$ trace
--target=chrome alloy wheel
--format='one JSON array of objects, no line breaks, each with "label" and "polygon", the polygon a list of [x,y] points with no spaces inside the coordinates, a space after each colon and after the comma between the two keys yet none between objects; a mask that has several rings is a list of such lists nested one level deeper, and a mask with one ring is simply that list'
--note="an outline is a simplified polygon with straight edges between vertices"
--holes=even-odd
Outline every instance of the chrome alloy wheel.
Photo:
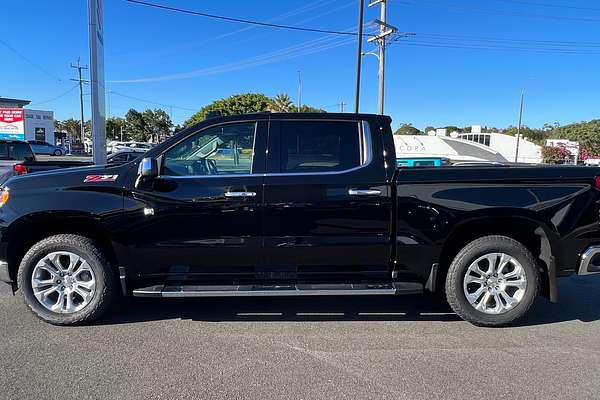
[{"label": "chrome alloy wheel", "polygon": [[35,267],[32,274],[31,282],[34,295],[41,305],[50,311],[63,314],[70,314],[80,311],[89,304],[93,297],[96,287],[96,281],[94,273],[89,264],[81,257],[71,252],[63,251],[50,253],[42,258]]},{"label": "chrome alloy wheel", "polygon": [[464,294],[472,307],[481,312],[494,315],[503,314],[514,308],[523,298],[527,288],[527,279],[525,271],[521,264],[514,258],[504,253],[490,253],[477,258],[468,268],[463,281]]}]

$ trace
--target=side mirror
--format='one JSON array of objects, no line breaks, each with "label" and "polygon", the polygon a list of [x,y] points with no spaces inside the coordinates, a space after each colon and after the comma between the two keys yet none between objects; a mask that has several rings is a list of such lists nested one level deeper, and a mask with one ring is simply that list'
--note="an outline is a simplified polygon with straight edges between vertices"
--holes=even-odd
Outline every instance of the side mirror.
[{"label": "side mirror", "polygon": [[138,171],[139,177],[146,180],[150,180],[158,176],[158,164],[156,158],[143,158],[139,165]]}]

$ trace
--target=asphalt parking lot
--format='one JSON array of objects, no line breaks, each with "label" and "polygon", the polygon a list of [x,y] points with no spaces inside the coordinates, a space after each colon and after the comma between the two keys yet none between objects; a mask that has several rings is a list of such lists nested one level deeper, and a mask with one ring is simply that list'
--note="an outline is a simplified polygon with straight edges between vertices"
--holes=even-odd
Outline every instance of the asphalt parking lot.
[{"label": "asphalt parking lot", "polygon": [[38,321],[4,284],[0,288],[0,399],[7,399],[337,399],[445,399],[494,398],[517,399],[598,399],[600,391],[600,277],[586,278],[573,277],[560,282],[561,304],[553,305],[542,299],[537,302],[532,314],[517,327],[501,329],[476,328],[460,320],[443,305],[427,296],[395,297],[190,299],[184,300],[131,299],[119,304],[108,317],[93,326],[70,328],[54,327]]}]

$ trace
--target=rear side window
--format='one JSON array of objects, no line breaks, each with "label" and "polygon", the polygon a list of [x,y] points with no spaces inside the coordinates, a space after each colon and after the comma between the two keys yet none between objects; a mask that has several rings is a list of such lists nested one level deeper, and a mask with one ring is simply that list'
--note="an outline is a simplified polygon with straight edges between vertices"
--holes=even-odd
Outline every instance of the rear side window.
[{"label": "rear side window", "polygon": [[281,151],[280,168],[282,173],[310,173],[342,171],[356,167],[361,166],[361,143],[359,126],[357,122],[324,121],[281,121]]},{"label": "rear side window", "polygon": [[33,158],[33,154],[30,145],[26,143],[9,143],[8,146],[9,158],[12,160],[24,160],[27,158]]}]

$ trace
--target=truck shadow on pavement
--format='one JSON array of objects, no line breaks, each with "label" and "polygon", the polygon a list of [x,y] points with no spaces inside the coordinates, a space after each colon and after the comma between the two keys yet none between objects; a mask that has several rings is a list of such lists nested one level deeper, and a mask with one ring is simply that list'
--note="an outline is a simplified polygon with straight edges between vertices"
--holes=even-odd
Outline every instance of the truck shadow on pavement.
[{"label": "truck shadow on pavement", "polygon": [[[108,315],[97,323],[97,325],[120,324],[177,319],[214,322],[241,322],[246,321],[261,322],[342,321],[426,321],[455,322],[461,320],[443,300],[430,294],[410,296],[350,296],[334,297],[326,296],[304,297],[261,297],[170,299],[129,298],[121,300]],[[600,276],[583,278],[573,277],[559,281],[560,304],[551,304],[545,299],[539,299],[530,312],[518,325],[523,326],[530,326],[577,320],[584,322],[600,321]]]}]

